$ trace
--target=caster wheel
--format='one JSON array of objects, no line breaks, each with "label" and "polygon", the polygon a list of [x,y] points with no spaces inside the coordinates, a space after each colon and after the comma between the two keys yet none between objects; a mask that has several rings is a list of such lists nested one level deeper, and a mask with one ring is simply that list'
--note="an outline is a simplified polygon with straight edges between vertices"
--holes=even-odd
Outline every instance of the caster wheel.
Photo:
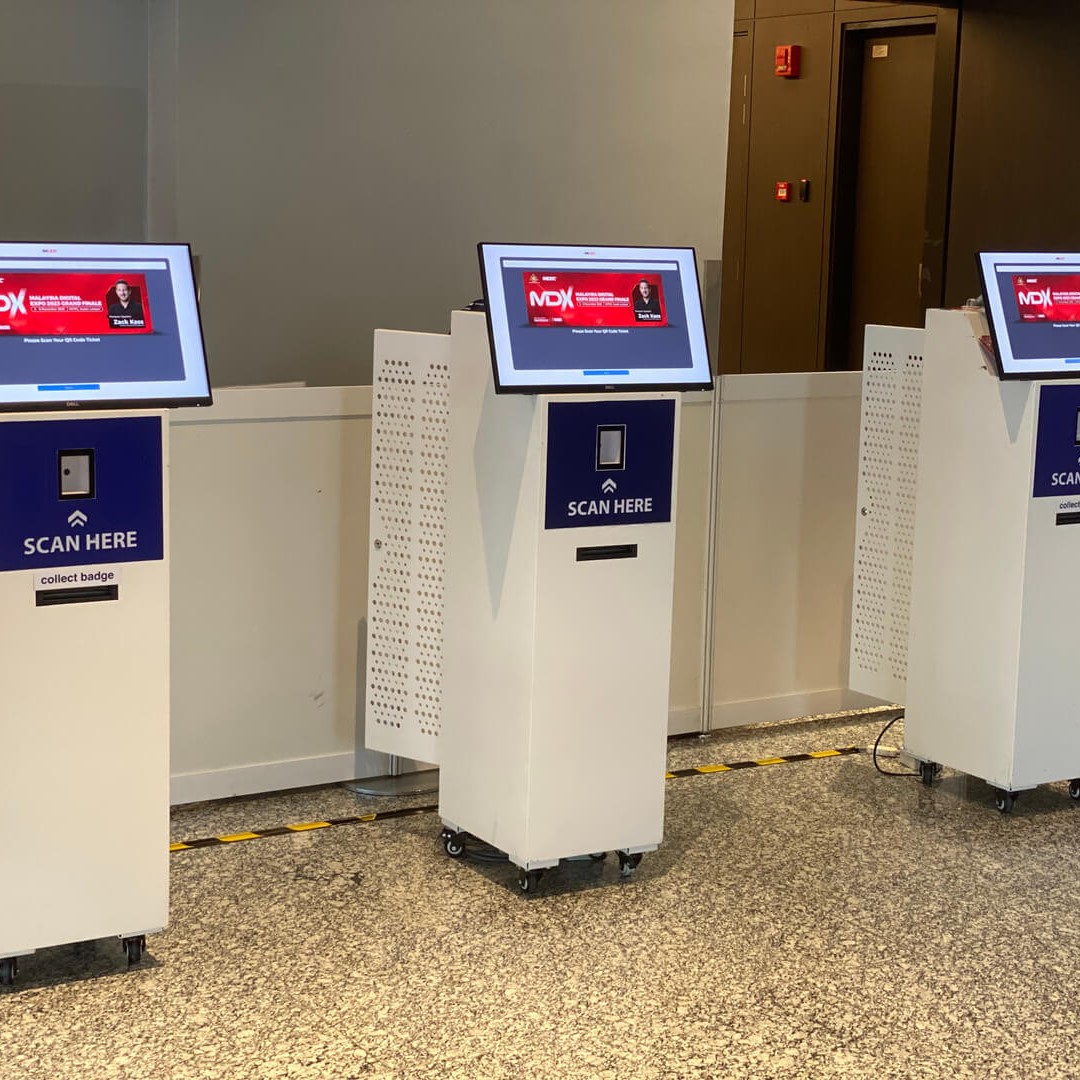
[{"label": "caster wheel", "polygon": [[1068,790],[1070,798],[1075,801],[1080,800],[1080,779],[1074,779],[1069,782]]},{"label": "caster wheel", "polygon": [[1000,813],[1007,814],[1012,812],[1017,797],[1016,793],[1002,790],[995,791],[995,805]]},{"label": "caster wheel", "polygon": [[129,966],[133,966],[139,963],[143,956],[145,948],[145,936],[141,935],[123,939],[123,947],[126,954]]},{"label": "caster wheel", "polygon": [[452,858],[459,858],[463,856],[465,849],[464,834],[447,829],[443,831],[441,836],[444,849],[447,855]]},{"label": "caster wheel", "polygon": [[621,874],[625,877],[632,875],[639,865],[642,858],[642,853],[637,853],[631,854],[621,851],[618,852]]},{"label": "caster wheel", "polygon": [[519,872],[518,883],[522,893],[530,894],[534,893],[537,889],[540,877],[540,871],[527,871],[523,870]]},{"label": "caster wheel", "polygon": [[12,986],[16,977],[18,968],[16,958],[5,958],[0,960],[0,986]]},{"label": "caster wheel", "polygon": [[941,769],[934,762],[921,762],[919,765],[919,774],[923,784],[930,787]]}]

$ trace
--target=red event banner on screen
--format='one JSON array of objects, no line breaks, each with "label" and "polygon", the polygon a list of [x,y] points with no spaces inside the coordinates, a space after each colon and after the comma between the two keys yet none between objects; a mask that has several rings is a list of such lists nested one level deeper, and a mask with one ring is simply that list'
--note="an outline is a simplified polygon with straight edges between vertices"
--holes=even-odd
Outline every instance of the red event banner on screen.
[{"label": "red event banner on screen", "polygon": [[649,325],[666,326],[666,313],[659,274],[636,272],[582,271],[568,272],[536,270],[523,273],[523,285],[530,326],[608,327],[617,328]]},{"label": "red event banner on screen", "polygon": [[1018,275],[1013,278],[1014,288],[1021,320],[1028,322],[1080,322],[1080,274],[1051,274],[1047,275]]},{"label": "red event banner on screen", "polygon": [[91,272],[39,272],[7,271],[0,268],[0,336],[95,336],[152,332],[152,323],[144,275]]}]

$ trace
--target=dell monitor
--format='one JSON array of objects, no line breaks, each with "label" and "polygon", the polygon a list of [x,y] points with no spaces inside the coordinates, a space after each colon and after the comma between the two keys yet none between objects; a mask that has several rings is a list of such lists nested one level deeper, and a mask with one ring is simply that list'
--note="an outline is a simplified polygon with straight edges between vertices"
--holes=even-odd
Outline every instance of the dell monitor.
[{"label": "dell monitor", "polygon": [[186,244],[61,243],[0,243],[0,411],[156,408],[212,404],[190,250]]},{"label": "dell monitor", "polygon": [[481,243],[479,255],[497,393],[620,392],[647,390],[706,390],[712,385],[694,250],[690,248],[632,247],[593,247]]},{"label": "dell monitor", "polygon": [[987,315],[991,332],[998,375],[1004,379],[1023,379],[1080,378],[1080,253],[1044,253],[983,252],[977,255]]}]

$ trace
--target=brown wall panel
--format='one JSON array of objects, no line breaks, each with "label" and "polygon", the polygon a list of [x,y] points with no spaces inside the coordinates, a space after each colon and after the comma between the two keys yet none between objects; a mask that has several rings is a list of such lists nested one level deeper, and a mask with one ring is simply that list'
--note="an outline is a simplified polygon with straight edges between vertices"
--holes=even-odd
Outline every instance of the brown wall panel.
[{"label": "brown wall panel", "polygon": [[719,359],[721,374],[738,373],[742,368],[740,363],[745,246],[745,228],[751,104],[751,84],[753,23],[740,21],[735,27],[733,46],[726,190],[721,292]]},{"label": "brown wall panel", "polygon": [[833,11],[833,0],[757,0],[756,7],[756,18],[785,16]]},{"label": "brown wall panel", "polygon": [[[906,0],[737,0],[738,26],[751,31],[752,76],[753,98],[749,132],[741,125],[743,80],[733,74],[720,331],[721,371],[819,370],[824,364],[827,341],[826,303],[832,286],[830,233],[836,99],[839,90],[840,42],[846,30],[867,23],[889,26],[940,20],[944,5]],[[924,257],[925,299],[937,304],[943,288],[942,266],[948,199],[956,11],[951,12],[953,35],[940,48],[935,70],[934,150],[931,154],[935,210],[928,215]],[[797,44],[803,47],[801,79],[779,80],[773,72],[776,45]],[[810,202],[777,203],[775,196],[776,181],[797,182],[805,176],[811,181]]]},{"label": "brown wall panel", "polygon": [[[829,123],[833,16],[829,13],[756,22],[753,70],[754,95],[747,198],[742,350],[743,372],[814,370],[819,367],[818,332],[825,203],[824,198]],[[781,43],[802,45],[802,76],[797,80],[777,78],[774,73],[775,46]],[[796,185],[804,177],[811,181],[810,202],[779,203],[775,198],[776,181],[787,180]]]},{"label": "brown wall panel", "polygon": [[936,4],[917,4],[907,0],[836,0],[836,11],[843,13],[848,11],[877,8],[886,10],[886,17],[903,17],[921,11],[933,12],[940,6]]},{"label": "brown wall panel", "polygon": [[1074,106],[1080,98],[1080,67],[1074,62],[1080,43],[1080,27],[1075,0],[1043,0],[1037,7],[1028,0],[965,0],[961,33],[951,214],[946,274],[946,304],[955,305],[979,292],[974,254],[979,250],[1080,250],[1080,200],[1076,196],[1075,178],[1080,170],[1080,144],[1075,137]]},{"label": "brown wall panel", "polygon": [[906,1],[890,3],[886,0],[837,0],[836,5],[837,14],[843,16],[846,23],[854,20],[863,21],[889,21],[899,19],[926,17],[937,15],[941,9],[935,4],[917,4]]}]

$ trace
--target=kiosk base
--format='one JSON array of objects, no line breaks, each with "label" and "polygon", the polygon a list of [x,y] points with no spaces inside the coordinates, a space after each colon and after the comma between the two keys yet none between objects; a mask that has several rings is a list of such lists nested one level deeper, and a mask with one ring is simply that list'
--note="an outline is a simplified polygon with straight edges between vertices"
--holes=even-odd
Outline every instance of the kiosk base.
[{"label": "kiosk base", "polygon": [[[496,853],[492,856],[485,855],[482,860],[487,862],[489,858],[504,859],[519,867],[518,884],[523,893],[535,893],[541,875],[549,869],[556,869],[564,862],[585,862],[604,863],[609,852],[597,852],[586,855],[570,856],[564,859],[536,861],[525,864],[517,864],[504,853],[489,849]],[[484,842],[469,833],[459,829],[444,820],[440,840],[447,856],[456,859],[468,857],[470,841]],[[614,852],[619,862],[621,876],[630,877],[640,864],[643,854],[657,850],[657,844],[620,849]]]}]

